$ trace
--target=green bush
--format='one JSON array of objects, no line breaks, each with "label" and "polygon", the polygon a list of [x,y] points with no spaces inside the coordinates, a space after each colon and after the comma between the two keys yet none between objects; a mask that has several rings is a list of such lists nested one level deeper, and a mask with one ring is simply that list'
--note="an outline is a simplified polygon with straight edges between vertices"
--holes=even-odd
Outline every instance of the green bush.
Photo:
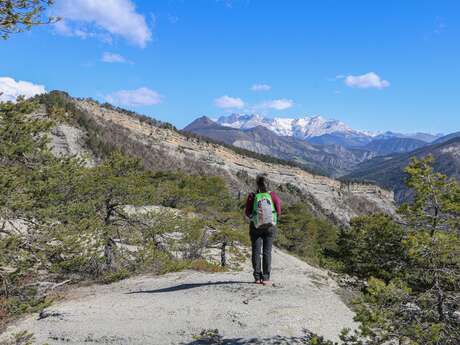
[{"label": "green bush", "polygon": [[350,228],[345,228],[341,230],[337,240],[338,248],[337,247],[338,258],[343,262],[346,273],[362,278],[374,277],[388,281],[398,276],[401,270],[401,265],[407,254],[402,242],[405,233],[403,228],[393,220],[390,216],[382,214],[375,214],[354,218],[350,224]]},{"label": "green bush", "polygon": [[314,217],[306,205],[301,203],[286,207],[283,211],[283,215],[280,219],[279,224],[279,232],[275,244],[297,255],[301,258],[313,264],[318,265],[326,264],[328,260],[325,254],[336,249],[336,242],[338,229],[327,220]]},{"label": "green bush", "polygon": [[108,284],[122,280],[126,278],[130,275],[129,271],[123,268],[115,271],[104,272],[100,280],[105,284]]}]

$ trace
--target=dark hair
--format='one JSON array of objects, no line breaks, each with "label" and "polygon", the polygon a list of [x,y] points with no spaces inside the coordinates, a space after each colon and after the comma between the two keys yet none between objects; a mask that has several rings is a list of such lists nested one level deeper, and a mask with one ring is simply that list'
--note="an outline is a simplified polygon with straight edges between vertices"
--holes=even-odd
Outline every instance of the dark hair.
[{"label": "dark hair", "polygon": [[268,182],[265,174],[261,174],[256,176],[256,183],[258,191],[259,192],[264,193],[268,192]]}]

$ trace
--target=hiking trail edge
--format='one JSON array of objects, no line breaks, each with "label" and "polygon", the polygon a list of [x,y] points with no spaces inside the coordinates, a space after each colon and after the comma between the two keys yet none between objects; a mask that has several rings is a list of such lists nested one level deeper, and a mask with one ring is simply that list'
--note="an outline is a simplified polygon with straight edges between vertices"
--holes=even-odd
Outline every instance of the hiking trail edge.
[{"label": "hiking trail edge", "polygon": [[192,271],[172,273],[161,276],[138,276],[108,285],[95,285],[73,289],[69,293],[69,298],[47,308],[40,319],[37,314],[31,315],[10,326],[0,339],[19,331],[26,330],[34,334],[37,344],[134,344],[202,344],[193,338],[204,329],[218,329],[224,340],[223,344],[293,344],[304,335],[303,328],[333,340],[338,340],[337,336],[343,327],[356,328],[352,312],[341,299],[338,284],[328,276],[326,271],[313,267],[294,257],[274,248],[272,274],[275,285],[271,287],[260,286],[252,283],[252,271],[247,263],[241,272],[208,273]]}]

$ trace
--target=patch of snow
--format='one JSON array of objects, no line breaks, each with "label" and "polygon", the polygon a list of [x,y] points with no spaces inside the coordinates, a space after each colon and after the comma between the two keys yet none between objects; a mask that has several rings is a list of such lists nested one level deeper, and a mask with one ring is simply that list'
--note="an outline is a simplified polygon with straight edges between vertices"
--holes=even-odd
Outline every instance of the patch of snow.
[{"label": "patch of snow", "polygon": [[279,118],[281,117],[270,118],[264,117],[258,114],[239,114],[235,113],[228,116],[223,116],[216,120],[221,125],[239,129],[246,129],[253,128],[257,126],[263,126],[281,136],[293,136],[298,138],[305,139],[333,133],[340,133],[347,134],[351,136],[372,137],[379,134],[365,131],[354,130],[341,121],[326,119],[321,116],[309,116],[298,118]]}]

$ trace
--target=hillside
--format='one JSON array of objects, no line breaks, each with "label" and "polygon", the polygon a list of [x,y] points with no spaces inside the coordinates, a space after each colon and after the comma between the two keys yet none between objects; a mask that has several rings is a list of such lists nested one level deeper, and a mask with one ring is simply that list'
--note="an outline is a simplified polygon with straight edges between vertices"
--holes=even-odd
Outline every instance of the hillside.
[{"label": "hillside", "polygon": [[354,180],[363,180],[373,182],[385,188],[393,189],[395,193],[395,197],[398,202],[406,201],[409,194],[404,182],[405,178],[404,169],[408,164],[412,156],[420,158],[433,154],[434,160],[434,170],[460,180],[460,137],[454,137],[451,139],[443,140],[439,143],[435,143],[429,146],[420,148],[411,152],[403,154],[378,157],[360,164],[351,174],[344,176],[345,179]]},{"label": "hillside", "polygon": [[364,146],[364,149],[368,150],[375,153],[379,156],[392,154],[395,153],[404,153],[412,151],[427,145],[427,143],[421,140],[410,138],[387,138],[385,139],[376,139],[372,141],[368,144]]},{"label": "hillside", "polygon": [[[391,192],[370,184],[346,183],[326,177],[313,174],[299,168],[261,160],[243,155],[229,148],[194,137],[189,137],[167,126],[161,126],[156,122],[132,114],[128,112],[101,105],[91,100],[79,100],[61,96],[69,111],[79,112],[81,118],[85,118],[87,128],[97,127],[97,137],[107,145],[121,148],[125,152],[142,158],[147,168],[155,170],[177,170],[195,174],[216,175],[224,178],[235,196],[243,197],[247,192],[252,191],[255,176],[261,172],[267,173],[272,184],[272,189],[277,190],[285,202],[301,201],[307,203],[317,215],[327,217],[338,223],[346,223],[354,216],[375,211],[380,211],[392,214],[394,211],[393,196]],[[92,147],[93,152],[102,149],[99,147]]]},{"label": "hillside", "polygon": [[443,143],[452,139],[460,137],[460,131],[459,131],[441,137],[434,141],[433,144],[438,144]]}]

